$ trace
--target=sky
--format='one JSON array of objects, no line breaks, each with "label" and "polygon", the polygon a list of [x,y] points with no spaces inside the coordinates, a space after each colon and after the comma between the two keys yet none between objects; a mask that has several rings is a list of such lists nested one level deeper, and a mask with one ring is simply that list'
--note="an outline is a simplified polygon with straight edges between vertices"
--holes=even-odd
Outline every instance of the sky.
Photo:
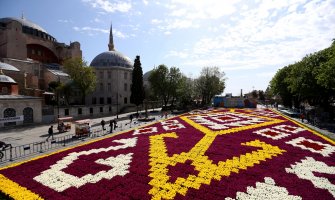
[{"label": "sky", "polygon": [[113,31],[115,48],[133,60],[139,55],[144,73],[161,64],[178,67],[182,73],[191,78],[198,78],[203,67],[218,66],[227,79],[224,93],[232,93],[239,96],[241,88],[244,93],[254,90],[265,90],[274,74],[281,68],[299,61],[306,55],[329,47],[335,37],[335,0],[256,0],[252,1],[232,0],[168,0],[160,1],[136,0],[0,0],[0,17],[14,17],[19,18],[23,15],[27,19],[39,25],[59,42],[68,44],[74,41],[80,42],[84,60],[90,63],[96,55],[108,50],[109,33],[111,22],[113,26]]}]

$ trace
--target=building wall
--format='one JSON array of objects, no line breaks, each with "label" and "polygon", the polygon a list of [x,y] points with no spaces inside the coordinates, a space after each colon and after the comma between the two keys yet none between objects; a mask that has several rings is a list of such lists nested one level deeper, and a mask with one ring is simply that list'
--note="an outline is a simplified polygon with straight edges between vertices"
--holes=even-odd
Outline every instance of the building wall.
[{"label": "building wall", "polygon": [[[3,118],[5,109],[10,108],[11,108],[15,109],[16,113],[16,117],[17,116],[23,115],[23,109],[27,107],[29,107],[33,109],[33,123],[41,123],[42,121],[42,110],[41,112],[42,104],[42,99],[38,98],[33,98],[35,99],[29,98],[23,98],[25,99],[19,98],[21,99],[0,99],[0,118]],[[19,122],[16,122],[17,125],[22,125],[23,123],[23,121]],[[0,123],[0,128],[4,126],[4,123]]]},{"label": "building wall", "polygon": [[[59,117],[63,117],[70,116],[75,118],[76,119],[93,117],[105,115],[112,115],[116,114],[117,109],[116,105],[91,105],[89,106],[79,106],[63,107],[59,107],[59,109],[56,105],[54,108],[54,115],[56,119],[59,114]],[[81,114],[79,113],[79,109],[81,109]]]},{"label": "building wall", "polygon": [[[104,68],[94,68],[97,79],[96,90],[91,94],[87,96],[86,100],[90,105],[103,104],[109,104],[116,105],[118,101],[118,103],[120,108],[130,104],[131,87],[132,77],[132,69],[121,67],[108,67]],[[100,102],[100,98],[104,98],[103,103]],[[111,98],[111,103],[108,102],[108,98]],[[127,103],[125,103],[125,98],[127,98]],[[94,97],[97,100],[94,103]],[[110,88],[109,86],[110,83]]]}]

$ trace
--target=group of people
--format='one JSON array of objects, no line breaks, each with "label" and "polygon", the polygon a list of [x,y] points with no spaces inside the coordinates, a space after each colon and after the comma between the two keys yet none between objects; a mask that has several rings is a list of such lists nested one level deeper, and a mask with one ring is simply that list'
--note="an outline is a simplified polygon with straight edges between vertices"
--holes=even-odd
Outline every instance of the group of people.
[{"label": "group of people", "polygon": [[[117,122],[114,118],[113,120],[110,120],[109,123],[110,129],[110,133],[112,133],[114,128],[114,131],[117,127]],[[101,124],[103,130],[107,130],[105,129],[106,121],[104,119],[102,119]]]}]

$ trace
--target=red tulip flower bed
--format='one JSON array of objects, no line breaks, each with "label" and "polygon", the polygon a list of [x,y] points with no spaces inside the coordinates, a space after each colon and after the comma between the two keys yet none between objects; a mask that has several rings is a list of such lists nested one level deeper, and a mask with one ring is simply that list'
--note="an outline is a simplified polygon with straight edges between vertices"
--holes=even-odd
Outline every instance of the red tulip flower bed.
[{"label": "red tulip flower bed", "polygon": [[321,135],[270,110],[264,109],[218,109],[194,112],[186,114],[144,127],[140,127],[121,134],[37,158],[5,168],[0,170],[0,189],[2,195],[18,199],[157,199],[294,199],[335,199],[335,142]]}]

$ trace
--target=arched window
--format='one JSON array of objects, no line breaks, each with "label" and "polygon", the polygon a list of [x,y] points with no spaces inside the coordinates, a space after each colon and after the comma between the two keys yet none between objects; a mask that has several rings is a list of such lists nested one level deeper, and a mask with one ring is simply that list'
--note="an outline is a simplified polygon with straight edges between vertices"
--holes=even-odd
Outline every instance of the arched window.
[{"label": "arched window", "polygon": [[34,122],[33,113],[33,109],[29,107],[27,107],[23,109],[24,120],[23,123],[25,124],[29,123],[33,123]]},{"label": "arched window", "polygon": [[[12,108],[8,108],[4,110],[4,118],[11,117],[15,117],[16,115],[16,110]],[[4,123],[4,126],[15,126],[16,124],[16,122],[8,122]]]}]

